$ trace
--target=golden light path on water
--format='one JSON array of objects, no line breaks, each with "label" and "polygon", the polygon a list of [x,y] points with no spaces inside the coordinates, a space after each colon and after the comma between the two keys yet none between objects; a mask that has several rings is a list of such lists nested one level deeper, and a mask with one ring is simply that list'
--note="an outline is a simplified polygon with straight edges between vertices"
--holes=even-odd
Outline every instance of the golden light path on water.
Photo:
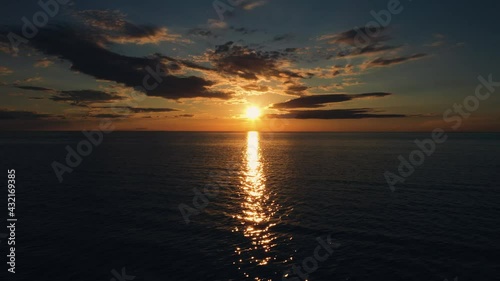
[{"label": "golden light path on water", "polygon": [[[247,139],[246,152],[244,156],[243,175],[241,179],[241,190],[243,197],[241,205],[243,212],[235,217],[240,221],[241,227],[235,229],[241,232],[251,241],[251,246],[245,249],[237,248],[236,252],[240,257],[239,264],[251,264],[259,266],[264,266],[277,257],[271,255],[270,250],[277,245],[274,242],[275,238],[269,230],[276,224],[271,221],[276,212],[277,206],[274,201],[270,198],[270,194],[266,187],[266,179],[263,167],[261,151],[259,144],[260,141],[258,132],[253,131],[247,133]],[[251,278],[248,273],[244,273],[246,278]],[[263,280],[258,277],[254,277],[254,280]]]}]

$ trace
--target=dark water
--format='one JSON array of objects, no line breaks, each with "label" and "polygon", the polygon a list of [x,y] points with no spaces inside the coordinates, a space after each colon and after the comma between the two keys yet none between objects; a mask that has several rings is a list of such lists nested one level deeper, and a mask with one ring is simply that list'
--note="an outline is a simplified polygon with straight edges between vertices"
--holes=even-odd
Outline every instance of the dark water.
[{"label": "dark water", "polygon": [[[302,266],[306,259],[313,270],[308,280],[454,280],[500,280],[500,134],[452,134],[446,143],[438,145],[435,153],[392,193],[383,176],[385,170],[396,172],[400,153],[406,157],[415,147],[413,139],[429,138],[429,134],[255,133],[137,133],[115,132],[105,136],[103,142],[70,173],[64,174],[60,185],[51,166],[52,161],[64,163],[66,145],[74,146],[85,137],[77,133],[0,133],[0,149],[3,169],[17,169],[17,244],[15,280],[112,280],[112,269],[121,274],[122,268],[137,280],[279,280],[295,264]],[[327,241],[328,235],[338,246],[326,259],[315,264],[311,261],[320,239]],[[186,224],[178,205],[193,207],[193,197],[201,210]],[[5,239],[0,245],[3,263],[6,255]],[[206,197],[196,195],[195,187],[199,192],[209,191]]]}]

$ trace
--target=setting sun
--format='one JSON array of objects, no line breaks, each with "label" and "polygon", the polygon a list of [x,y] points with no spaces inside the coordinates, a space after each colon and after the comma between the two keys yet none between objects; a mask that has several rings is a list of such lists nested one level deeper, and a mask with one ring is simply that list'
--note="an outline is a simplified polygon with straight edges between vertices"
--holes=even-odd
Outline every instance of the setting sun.
[{"label": "setting sun", "polygon": [[250,106],[252,107],[248,107],[246,111],[246,117],[249,119],[254,120],[258,119],[261,115],[261,112],[259,108],[255,106]]}]

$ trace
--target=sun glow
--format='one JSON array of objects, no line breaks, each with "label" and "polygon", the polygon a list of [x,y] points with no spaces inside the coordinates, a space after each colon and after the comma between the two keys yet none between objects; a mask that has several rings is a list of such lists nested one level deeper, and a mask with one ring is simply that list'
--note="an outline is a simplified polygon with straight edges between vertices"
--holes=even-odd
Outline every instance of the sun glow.
[{"label": "sun glow", "polygon": [[261,115],[261,111],[258,107],[254,106],[250,106],[252,107],[248,107],[246,111],[246,117],[251,120],[255,120],[259,118]]}]

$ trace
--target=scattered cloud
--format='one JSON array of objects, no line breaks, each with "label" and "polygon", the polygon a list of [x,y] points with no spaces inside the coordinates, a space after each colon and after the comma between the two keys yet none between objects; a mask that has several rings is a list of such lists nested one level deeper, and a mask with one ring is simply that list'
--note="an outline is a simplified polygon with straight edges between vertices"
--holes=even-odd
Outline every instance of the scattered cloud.
[{"label": "scattered cloud", "polygon": [[149,96],[153,96],[176,100],[186,98],[210,98],[227,99],[231,98],[231,93],[213,90],[210,88],[217,83],[195,76],[176,76],[165,73],[166,67],[162,62],[163,58],[157,56],[147,57],[133,57],[117,54],[100,45],[97,40],[101,35],[90,30],[83,30],[69,26],[55,26],[39,30],[39,34],[30,41],[31,46],[47,55],[56,56],[72,63],[71,69],[91,76],[101,80],[113,81],[134,88],[140,87],[147,81],[149,89],[139,88]]},{"label": "scattered cloud", "polygon": [[214,52],[210,54],[210,59],[218,71],[243,78],[249,80],[258,80],[259,78],[266,79],[270,77],[287,79],[294,78],[304,78],[299,74],[292,71],[283,69],[283,67],[287,62],[286,58],[289,54],[287,52],[273,51],[265,51],[255,50],[245,46],[240,46],[231,41],[221,45],[217,46]]}]

